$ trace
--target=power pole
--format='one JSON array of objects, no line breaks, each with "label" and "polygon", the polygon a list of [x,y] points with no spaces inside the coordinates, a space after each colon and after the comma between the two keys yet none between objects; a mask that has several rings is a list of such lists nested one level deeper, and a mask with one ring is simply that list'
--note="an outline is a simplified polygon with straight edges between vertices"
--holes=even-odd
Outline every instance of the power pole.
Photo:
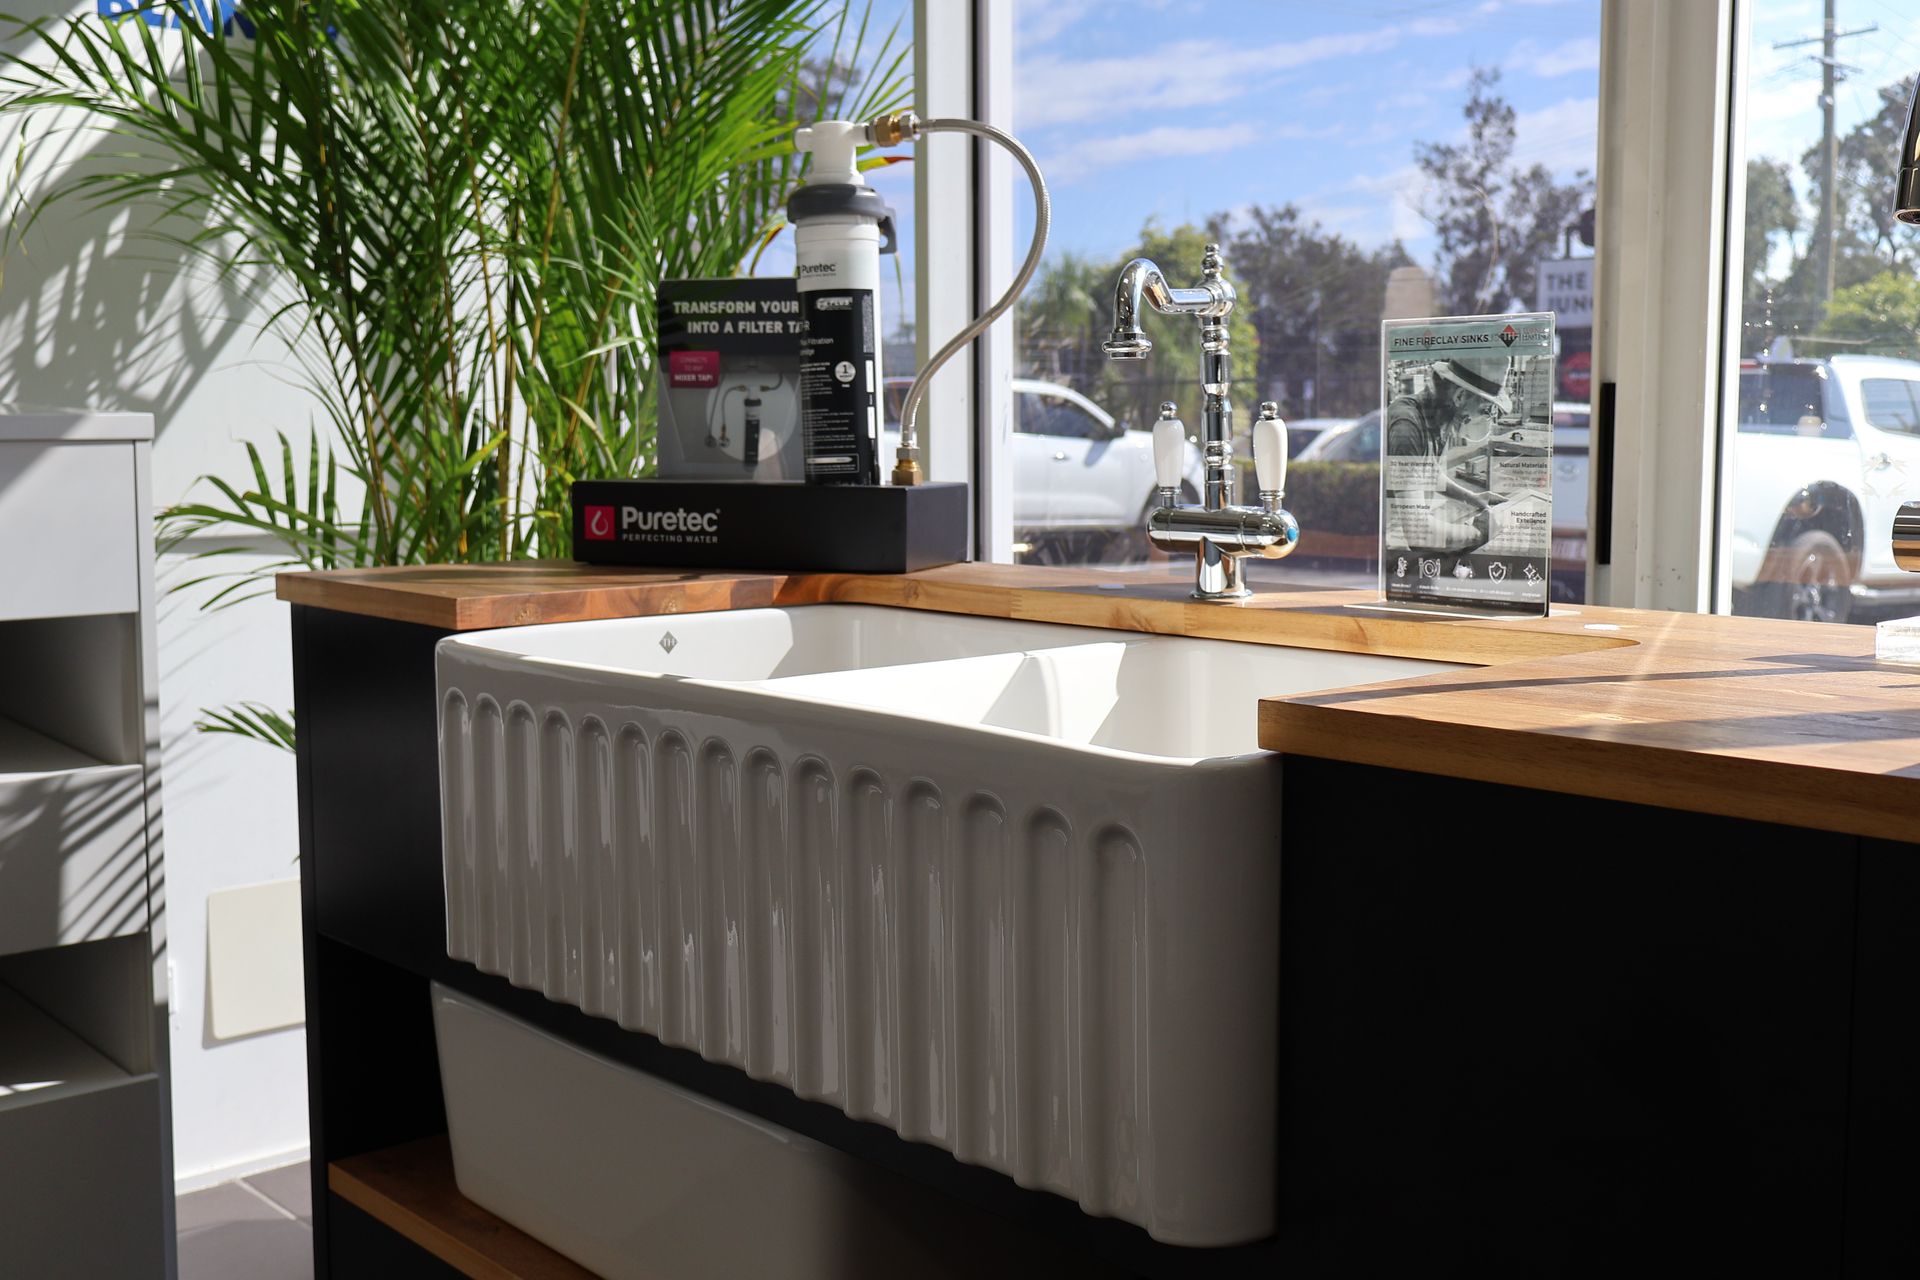
[{"label": "power pole", "polygon": [[1833,294],[1837,206],[1836,191],[1837,169],[1837,136],[1835,116],[1837,84],[1844,70],[1837,60],[1836,47],[1839,40],[1877,31],[1877,23],[1843,33],[1837,30],[1836,0],[1825,0],[1823,32],[1821,36],[1775,43],[1775,50],[1821,43],[1823,52],[1816,58],[1822,70],[1822,89],[1820,100],[1823,118],[1820,171],[1821,205],[1814,247],[1818,257],[1816,263],[1820,302],[1824,305]]}]

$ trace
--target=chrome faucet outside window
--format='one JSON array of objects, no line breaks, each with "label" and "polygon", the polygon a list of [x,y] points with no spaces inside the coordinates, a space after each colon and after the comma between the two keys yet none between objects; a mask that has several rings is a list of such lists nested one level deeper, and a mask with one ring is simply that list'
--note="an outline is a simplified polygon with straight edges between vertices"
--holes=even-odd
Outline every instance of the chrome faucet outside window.
[{"label": "chrome faucet outside window", "polygon": [[1140,323],[1143,305],[1165,314],[1195,316],[1200,327],[1203,412],[1204,491],[1201,506],[1179,504],[1178,491],[1185,439],[1171,402],[1164,403],[1153,433],[1159,502],[1146,518],[1150,542],[1164,550],[1191,550],[1195,557],[1195,600],[1230,601],[1248,597],[1241,561],[1250,554],[1279,559],[1293,551],[1300,533],[1296,521],[1283,507],[1287,431],[1274,402],[1264,402],[1252,436],[1260,506],[1236,506],[1228,328],[1226,321],[1236,302],[1236,292],[1226,277],[1218,245],[1207,245],[1200,284],[1192,288],[1171,288],[1160,268],[1148,258],[1135,258],[1123,268],[1116,291],[1114,329],[1102,348],[1112,359],[1144,359],[1153,348]]}]

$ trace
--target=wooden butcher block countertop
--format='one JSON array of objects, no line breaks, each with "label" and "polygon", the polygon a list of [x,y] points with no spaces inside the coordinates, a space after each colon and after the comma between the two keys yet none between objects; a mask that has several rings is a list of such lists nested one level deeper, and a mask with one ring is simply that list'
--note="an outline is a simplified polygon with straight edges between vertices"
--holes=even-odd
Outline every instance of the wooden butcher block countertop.
[{"label": "wooden butcher block countertop", "polygon": [[1259,699],[1260,743],[1272,750],[1904,841],[1920,840],[1920,672],[1875,664],[1872,628],[1575,606],[1538,620],[1449,619],[1389,613],[1368,605],[1374,593],[1277,587],[1235,606],[1188,601],[1190,569],[1182,565],[1127,571],[965,564],[898,576],[650,571],[536,563],[384,569],[282,575],[277,592],[284,601],[457,630],[665,613],[819,603],[860,603],[1458,662],[1476,667],[1359,689]]}]

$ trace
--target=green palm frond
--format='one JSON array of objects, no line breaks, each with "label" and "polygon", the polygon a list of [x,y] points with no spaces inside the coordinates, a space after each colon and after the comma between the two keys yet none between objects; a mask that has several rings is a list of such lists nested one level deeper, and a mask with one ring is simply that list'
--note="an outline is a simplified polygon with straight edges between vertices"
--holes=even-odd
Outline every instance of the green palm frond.
[{"label": "green palm frond", "polygon": [[[7,243],[61,208],[133,208],[162,217],[158,234],[198,270],[261,277],[278,303],[267,322],[322,415],[304,443],[246,444],[244,469],[206,478],[196,497],[161,514],[162,545],[213,531],[271,538],[284,555],[231,559],[231,548],[205,551],[206,569],[181,583],[212,608],[267,594],[278,571],[568,555],[567,486],[579,475],[640,475],[652,462],[654,291],[662,277],[735,274],[765,241],[800,173],[791,130],[823,115],[872,115],[906,105],[911,49],[896,30],[873,30],[870,7],[795,0],[247,0],[239,18],[208,0],[145,0],[120,17],[1,18],[0,113],[27,118],[23,149],[47,143],[35,116],[98,135],[101,149],[13,219]],[[231,710],[208,717],[218,732],[269,723]]]},{"label": "green palm frond", "polygon": [[202,732],[231,734],[291,751],[295,750],[295,730],[291,711],[281,712],[257,703],[236,704],[217,711],[206,711],[195,726]]},{"label": "green palm frond", "polygon": [[[284,438],[271,476],[254,448],[244,478],[208,479],[206,494],[163,515],[168,540],[221,527],[279,538],[295,567],[489,560],[567,553],[566,483],[583,474],[639,474],[651,459],[653,292],[661,277],[734,274],[763,240],[799,174],[791,129],[823,111],[866,115],[905,104],[910,50],[897,31],[872,31],[867,9],[790,0],[459,0],[373,5],[347,0],[247,0],[245,24],[203,21],[204,0],[151,0],[120,18],[19,19],[0,61],[0,113],[75,115],[111,143],[117,163],[78,170],[16,222],[15,233],[61,206],[137,207],[174,218],[170,244],[208,271],[264,273],[282,303],[269,322],[320,404],[324,428],[307,447],[303,482]],[[227,583],[206,600],[226,604],[246,594]]]}]

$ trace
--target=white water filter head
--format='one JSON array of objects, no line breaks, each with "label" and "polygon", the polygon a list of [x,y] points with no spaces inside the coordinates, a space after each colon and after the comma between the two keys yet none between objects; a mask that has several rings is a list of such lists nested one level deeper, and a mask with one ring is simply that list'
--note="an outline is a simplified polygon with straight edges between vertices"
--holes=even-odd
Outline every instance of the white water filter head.
[{"label": "white water filter head", "polygon": [[796,150],[811,155],[813,160],[807,179],[807,185],[834,184],[866,185],[857,165],[857,152],[869,139],[867,123],[858,121],[826,120],[795,130],[794,141]]}]

